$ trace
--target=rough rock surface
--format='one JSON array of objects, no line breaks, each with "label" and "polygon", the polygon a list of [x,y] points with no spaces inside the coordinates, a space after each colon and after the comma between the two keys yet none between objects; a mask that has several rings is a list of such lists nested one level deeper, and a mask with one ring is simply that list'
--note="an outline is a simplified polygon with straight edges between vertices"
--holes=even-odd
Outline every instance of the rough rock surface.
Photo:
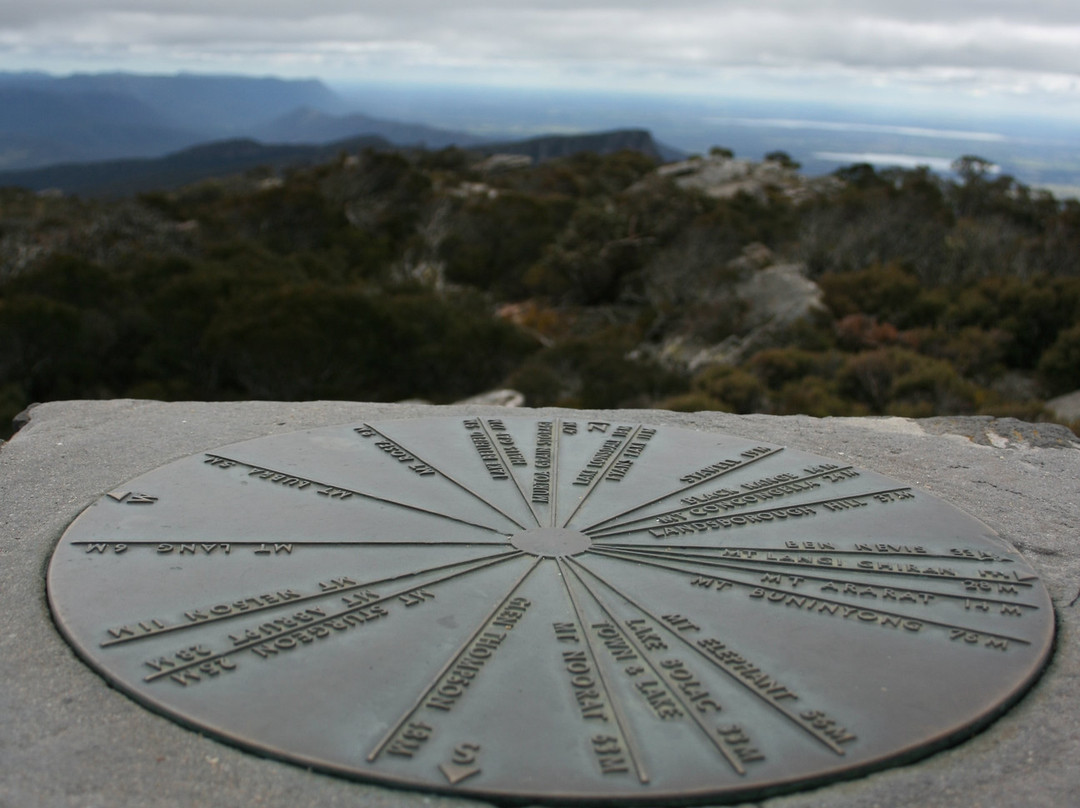
[{"label": "rough rock surface", "polygon": [[1045,403],[1047,408],[1053,412],[1059,418],[1070,421],[1075,420],[1080,420],[1080,390],[1051,399]]},{"label": "rough rock surface", "polygon": [[806,275],[806,265],[774,263],[774,255],[764,245],[752,244],[744,249],[743,255],[728,264],[729,268],[738,272],[741,278],[724,291],[724,295],[729,295],[740,315],[737,331],[718,343],[706,343],[699,334],[679,328],[654,346],[647,344],[638,349],[649,353],[668,367],[692,373],[712,364],[739,364],[760,350],[772,347],[781,342],[787,329],[799,320],[825,311],[822,289]]},{"label": "rough rock surface", "polygon": [[798,320],[824,309],[822,290],[806,276],[805,266],[801,264],[776,264],[758,271],[736,286],[734,292],[737,299],[746,307],[745,324],[740,334],[731,336],[719,345],[704,349],[692,358],[688,364],[689,370],[694,371],[706,365],[718,362],[737,364],[760,350],[773,346],[779,334]]},{"label": "rough rock surface", "polygon": [[778,192],[797,202],[806,200],[819,191],[836,187],[837,181],[832,178],[808,179],[799,174],[797,168],[773,160],[755,161],[711,153],[708,157],[694,157],[687,160],[664,165],[656,170],[658,176],[671,178],[680,188],[698,190],[711,197],[720,199],[731,198],[742,192],[765,201],[770,192]]},{"label": "rough rock surface", "polygon": [[[51,403],[32,408],[28,425],[0,449],[0,596],[4,614],[0,644],[0,807],[75,806],[79,808],[196,805],[241,806],[460,806],[477,804],[439,795],[397,791],[323,775],[234,749],[155,715],[109,687],[74,655],[52,625],[44,592],[43,574],[55,543],[74,516],[114,486],[175,459],[242,439],[337,423],[454,414],[507,413],[506,409],[324,402],[167,403],[121,400]],[[921,488],[980,518],[1027,557],[1048,588],[1058,613],[1058,646],[1044,676],[1014,708],[976,737],[915,763],[854,780],[763,801],[763,808],[892,808],[900,805],[966,808],[1018,805],[1046,808],[1075,805],[1080,788],[1080,703],[1077,698],[1080,664],[1076,630],[1080,624],[1080,452],[1063,432],[1005,419],[834,419],[624,410],[617,417],[748,436],[875,470]]]}]

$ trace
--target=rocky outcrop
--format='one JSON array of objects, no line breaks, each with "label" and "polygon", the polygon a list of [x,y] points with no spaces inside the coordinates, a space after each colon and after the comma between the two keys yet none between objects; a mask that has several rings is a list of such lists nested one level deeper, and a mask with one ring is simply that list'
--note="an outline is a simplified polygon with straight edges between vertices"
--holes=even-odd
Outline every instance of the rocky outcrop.
[{"label": "rocky outcrop", "polygon": [[1075,421],[1080,420],[1080,390],[1056,397],[1047,401],[1046,408],[1052,412],[1057,417],[1063,420],[1070,421]]},{"label": "rocky outcrop", "polygon": [[657,343],[642,349],[668,367],[692,373],[710,364],[737,364],[758,351],[778,344],[788,328],[799,320],[825,311],[822,291],[806,274],[805,265],[796,263],[775,263],[773,254],[762,244],[752,244],[745,248],[742,256],[729,264],[729,269],[738,272],[739,278],[728,291],[730,308],[739,312],[738,323],[735,332],[718,342],[709,342],[701,332],[691,327],[674,328]]},{"label": "rocky outcrop", "polygon": [[743,192],[765,201],[770,192],[778,192],[795,201],[802,201],[835,186],[838,181],[830,177],[810,179],[799,174],[797,165],[788,161],[770,160],[759,162],[737,158],[721,153],[713,153],[706,157],[697,156],[684,161],[667,164],[657,169],[657,175],[672,179],[679,188],[699,190],[712,198],[729,198]]},{"label": "rocky outcrop", "polygon": [[1068,427],[1053,423],[1031,423],[1008,417],[987,416],[943,416],[924,419],[918,423],[929,433],[943,435],[958,435],[967,438],[976,444],[998,448],[1080,449],[1080,440]]}]

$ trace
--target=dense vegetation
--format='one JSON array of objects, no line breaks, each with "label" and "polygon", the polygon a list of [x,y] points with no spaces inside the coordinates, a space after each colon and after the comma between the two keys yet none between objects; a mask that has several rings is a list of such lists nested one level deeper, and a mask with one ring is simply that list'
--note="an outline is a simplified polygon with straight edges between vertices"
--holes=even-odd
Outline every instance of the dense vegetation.
[{"label": "dense vegetation", "polygon": [[[368,151],[280,175],[268,170],[120,201],[102,202],[9,189],[0,191],[0,417],[3,423],[30,402],[67,398],[250,399],[456,400],[500,385],[522,390],[529,404],[597,407],[645,406],[811,414],[1001,414],[1042,418],[1045,398],[1080,388],[1080,204],[1030,190],[972,157],[960,161],[958,179],[948,181],[921,169],[879,171],[857,164],[797,194],[767,186],[721,198],[678,186],[647,158],[628,151],[605,157],[585,154],[528,167],[486,172],[467,152],[450,150],[410,153]],[[746,305],[730,290],[769,263],[799,263],[823,291],[824,308],[771,332],[767,343],[734,359],[693,364],[672,360],[668,348],[680,340],[715,345],[748,332]]]}]

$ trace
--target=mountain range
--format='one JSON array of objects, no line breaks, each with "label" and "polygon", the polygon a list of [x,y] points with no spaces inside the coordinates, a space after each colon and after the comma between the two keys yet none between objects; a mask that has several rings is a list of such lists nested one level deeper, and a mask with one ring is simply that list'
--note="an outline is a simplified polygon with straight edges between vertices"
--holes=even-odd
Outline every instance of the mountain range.
[{"label": "mountain range", "polygon": [[[740,98],[722,89],[709,97],[620,94],[579,91],[535,91],[519,88],[325,84],[321,81],[221,75],[49,74],[0,72],[0,184],[22,184],[34,188],[81,189],[79,193],[122,193],[170,177],[179,182],[192,167],[196,179],[213,165],[244,167],[247,159],[277,166],[318,159],[322,149],[361,138],[380,138],[394,147],[463,148],[529,154],[535,161],[577,149],[606,150],[619,140],[674,161],[685,154],[662,143],[702,154],[719,145],[751,160],[776,151],[788,152],[808,176],[832,173],[840,166],[864,161],[879,167],[925,165],[946,177],[955,158],[976,154],[1020,182],[1067,196],[1080,196],[1079,127],[1074,119],[999,114],[969,119],[957,112],[857,105]],[[643,129],[655,133],[658,140],[641,141]]]},{"label": "mountain range", "polygon": [[351,110],[349,103],[319,81],[227,76],[100,74],[57,77],[34,73],[0,73],[0,185],[92,195],[118,195],[182,185],[212,176],[241,172],[259,166],[281,167],[325,161],[340,153],[365,148],[421,147],[435,150],[453,145],[486,154],[495,152],[526,155],[536,162],[582,151],[605,153],[629,147],[661,160],[680,159],[682,152],[656,143],[647,131],[636,129],[577,135],[558,135],[512,140],[375,117]]},{"label": "mountain range", "polygon": [[227,76],[101,74],[54,77],[33,73],[0,73],[0,171],[22,170],[63,163],[161,156],[199,144],[226,139],[249,138],[266,143],[325,143],[359,135],[376,135],[396,144],[421,145],[437,148],[453,143],[467,145],[478,140],[467,133],[442,131],[431,127],[377,119],[351,111],[347,102],[319,81]]},{"label": "mountain range", "polygon": [[[384,150],[403,147],[377,135],[362,135],[322,144],[261,143],[247,138],[213,141],[155,158],[135,158],[59,164],[24,170],[0,172],[0,187],[15,186],[37,191],[54,190],[69,194],[116,197],[149,191],[176,188],[210,178],[238,174],[259,167],[278,169],[327,162],[341,154],[368,148]],[[584,151],[605,154],[624,149],[638,151],[658,160],[674,159],[678,153],[658,145],[649,132],[642,130],[619,130],[610,132],[581,135],[558,135],[511,142],[482,144],[469,148],[478,155],[501,154],[525,155],[535,162],[573,155]]]}]

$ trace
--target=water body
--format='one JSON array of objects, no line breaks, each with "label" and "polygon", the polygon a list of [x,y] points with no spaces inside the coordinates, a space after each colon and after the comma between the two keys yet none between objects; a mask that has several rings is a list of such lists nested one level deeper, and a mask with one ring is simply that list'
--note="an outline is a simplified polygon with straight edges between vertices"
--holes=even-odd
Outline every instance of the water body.
[{"label": "water body", "polygon": [[942,139],[978,142],[1001,142],[1007,140],[1007,136],[999,133],[914,126],[843,121],[829,121],[777,118],[744,118],[728,120],[717,118],[717,123],[733,123],[738,125],[754,127],[768,127],[792,130],[818,130],[834,132],[875,134],[880,135],[897,135],[905,137]]},{"label": "water body", "polygon": [[988,113],[976,118],[958,111],[914,110],[899,106],[809,102],[788,100],[643,94],[559,91],[367,85],[342,90],[368,114],[469,131],[495,140],[549,133],[576,133],[635,127],[650,129],[657,140],[689,154],[705,154],[713,145],[732,149],[739,158],[759,159],[771,151],[786,151],[810,176],[830,173],[845,163],[867,162],[876,166],[929,167],[935,172],[948,173],[955,158],[974,154],[999,166],[1001,171],[1035,187],[1080,188],[1080,124],[1072,120]]},{"label": "water body", "polygon": [[[849,152],[814,152],[813,157],[818,160],[846,165],[861,163],[867,163],[877,167],[897,167],[909,169],[925,165],[935,172],[951,172],[952,159],[922,155],[902,154],[891,154],[868,152],[857,153]],[[990,171],[997,173],[1000,169],[995,165]]]}]

